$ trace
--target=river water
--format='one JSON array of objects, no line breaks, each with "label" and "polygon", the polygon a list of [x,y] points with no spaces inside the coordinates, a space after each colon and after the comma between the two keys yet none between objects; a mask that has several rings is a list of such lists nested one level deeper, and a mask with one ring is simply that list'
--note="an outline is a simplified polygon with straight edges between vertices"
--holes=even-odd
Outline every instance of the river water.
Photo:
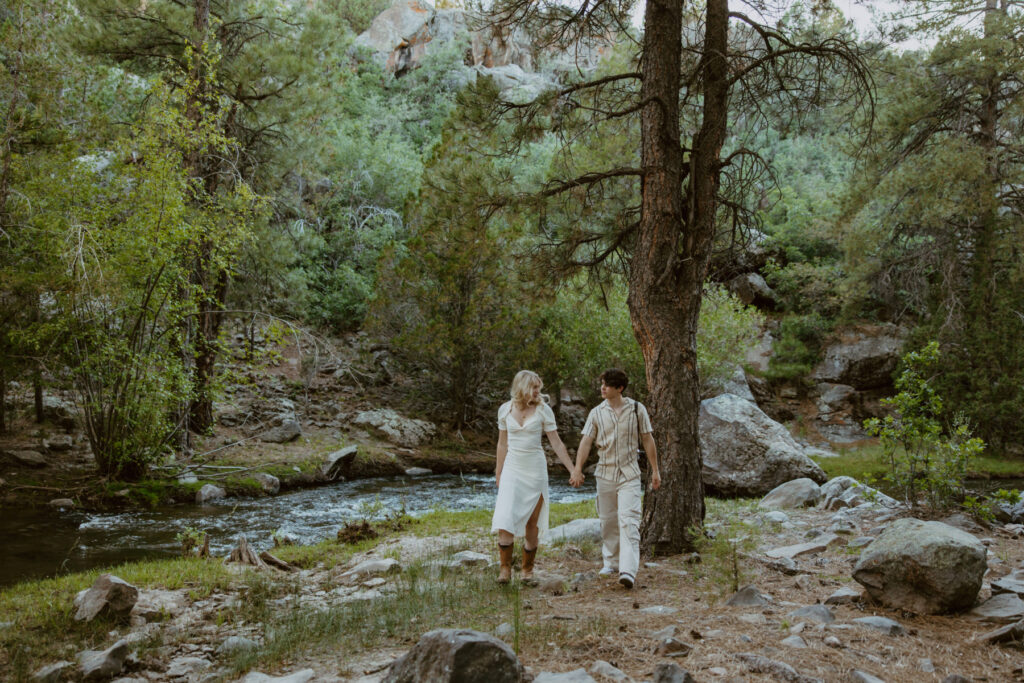
[{"label": "river water", "polygon": [[[188,526],[210,534],[211,551],[218,556],[227,554],[242,534],[260,550],[272,546],[271,536],[278,531],[295,535],[301,543],[313,543],[333,536],[345,522],[383,517],[402,508],[413,517],[438,509],[463,510],[492,508],[496,492],[491,475],[474,474],[362,479],[261,498],[224,498],[202,506],[176,506],[116,513],[59,512],[48,510],[5,511],[0,517],[0,536],[4,543],[5,559],[0,565],[0,587],[23,580],[112,565],[132,560],[176,556],[181,550],[174,537]],[[551,476],[551,501],[572,502],[594,498],[593,477],[580,489],[571,488],[563,477]]]},{"label": "river water", "polygon": [[[133,560],[177,556],[180,546],[174,537],[188,526],[209,533],[212,552],[225,556],[236,544],[241,533],[260,550],[272,547],[272,536],[277,530],[296,536],[301,543],[314,543],[333,536],[344,523],[361,519],[382,518],[403,508],[413,517],[438,509],[455,510],[492,509],[495,495],[492,475],[472,474],[362,479],[261,498],[226,498],[201,506],[182,505],[115,513],[56,512],[50,509],[4,510],[0,517],[0,533],[6,557],[0,565],[0,587],[23,580],[113,565]],[[594,480],[591,476],[580,490],[571,488],[563,476],[551,476],[551,497],[553,502],[572,502],[594,498]],[[1024,489],[1024,480],[968,481],[968,488],[984,493],[999,488]]]}]

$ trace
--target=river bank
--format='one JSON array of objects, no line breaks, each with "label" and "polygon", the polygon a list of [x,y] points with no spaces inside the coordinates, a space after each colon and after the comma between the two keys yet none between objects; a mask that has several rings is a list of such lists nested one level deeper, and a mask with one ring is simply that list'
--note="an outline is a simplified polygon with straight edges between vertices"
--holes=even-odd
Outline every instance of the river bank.
[{"label": "river bank", "polygon": [[[852,541],[863,533],[877,533],[899,516],[880,510],[853,518],[855,529],[813,552],[796,556],[788,569],[767,556],[772,550],[825,532],[835,514],[818,507],[766,514],[753,500],[709,501],[707,527],[716,538],[704,540],[698,556],[674,556],[646,564],[634,591],[625,591],[612,579],[597,578],[601,551],[592,535],[542,547],[537,585],[512,584],[505,589],[494,584],[493,541],[487,532],[489,511],[431,513],[417,520],[396,519],[371,525],[376,538],[273,549],[275,555],[297,567],[295,572],[225,565],[220,559],[182,559],[126,564],[111,571],[138,588],[152,607],[135,615],[130,626],[101,620],[85,623],[72,619],[74,595],[91,584],[98,571],[27,583],[0,591],[0,678],[24,681],[46,664],[74,660],[84,649],[101,650],[125,639],[132,653],[119,674],[137,681],[238,680],[253,670],[276,676],[306,671],[313,681],[380,681],[386,667],[431,629],[451,626],[499,635],[532,673],[593,669],[605,661],[633,680],[649,680],[658,662],[676,661],[700,680],[775,680],[773,675],[752,667],[750,655],[791,666],[801,675],[829,681],[844,680],[856,669],[890,682],[940,680],[953,673],[980,680],[1017,680],[1022,676],[1015,652],[978,639],[997,626],[973,615],[920,616],[876,606],[862,596],[826,606],[832,620],[814,616],[839,588],[860,589],[849,574],[861,550]],[[1024,566],[1020,535],[999,526],[973,529],[987,543],[989,571],[978,602],[990,596],[992,581]],[[594,516],[593,501],[552,506],[552,525]],[[755,584],[765,601],[746,607],[725,604],[739,586]],[[855,621],[868,615],[890,618],[900,630],[878,631]],[[370,559],[378,569],[351,571]]]}]

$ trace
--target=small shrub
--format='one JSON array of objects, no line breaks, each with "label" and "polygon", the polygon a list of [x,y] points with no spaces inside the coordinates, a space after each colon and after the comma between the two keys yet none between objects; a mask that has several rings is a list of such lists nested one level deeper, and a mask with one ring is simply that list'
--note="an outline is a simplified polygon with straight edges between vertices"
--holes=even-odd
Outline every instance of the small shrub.
[{"label": "small shrub", "polygon": [[879,437],[889,464],[888,480],[902,492],[905,502],[912,506],[919,506],[923,493],[926,506],[937,510],[946,509],[964,498],[963,481],[967,474],[970,460],[984,452],[984,442],[971,436],[969,424],[961,417],[956,418],[945,434],[939,417],[942,413],[942,400],[932,383],[938,370],[939,350],[937,342],[931,342],[921,350],[906,354],[903,359],[903,370],[895,384],[897,395],[882,402],[894,411],[883,419],[873,418],[864,423],[868,433]]},{"label": "small shrub", "polygon": [[341,543],[351,544],[366,540],[377,538],[378,533],[371,523],[365,520],[360,520],[359,522],[347,523],[337,532],[337,540]]},{"label": "small shrub", "polygon": [[721,594],[734,593],[749,580],[745,556],[756,548],[757,542],[754,529],[736,520],[722,523],[712,528],[710,524],[703,535],[696,529],[692,535],[697,541],[697,551],[700,557],[702,572],[718,587]]},{"label": "small shrub", "polygon": [[186,526],[182,531],[176,534],[175,541],[180,544],[182,556],[186,558],[193,557],[205,557],[209,555],[209,540],[206,532],[190,526]]}]

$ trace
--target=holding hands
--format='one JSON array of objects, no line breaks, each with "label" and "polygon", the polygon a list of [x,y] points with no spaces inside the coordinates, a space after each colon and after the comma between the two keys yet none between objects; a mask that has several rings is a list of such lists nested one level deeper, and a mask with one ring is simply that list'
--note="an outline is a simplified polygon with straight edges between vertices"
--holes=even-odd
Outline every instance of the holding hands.
[{"label": "holding hands", "polygon": [[584,480],[584,476],[581,470],[577,468],[570,471],[570,476],[569,481],[570,485],[574,487],[578,487],[582,485]]}]

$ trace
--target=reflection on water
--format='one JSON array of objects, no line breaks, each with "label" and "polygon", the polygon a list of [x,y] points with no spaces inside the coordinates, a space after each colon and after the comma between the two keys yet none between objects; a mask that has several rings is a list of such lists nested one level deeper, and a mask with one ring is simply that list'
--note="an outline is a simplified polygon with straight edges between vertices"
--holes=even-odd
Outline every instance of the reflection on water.
[{"label": "reflection on water", "polygon": [[[364,518],[379,518],[402,509],[414,517],[436,509],[457,510],[493,508],[495,493],[492,475],[462,475],[365,479],[264,498],[226,498],[204,506],[179,506],[118,513],[57,513],[51,510],[6,511],[0,517],[0,533],[7,556],[0,566],[0,585],[8,585],[20,580],[115,564],[137,559],[177,555],[179,547],[174,536],[187,526],[205,531],[210,535],[211,550],[216,554],[227,555],[241,533],[260,549],[272,546],[271,535],[279,530],[297,536],[302,543],[312,543],[333,536],[344,522]],[[574,502],[595,497],[592,477],[581,490],[569,487],[564,477],[551,476],[551,498],[553,502]]]}]

